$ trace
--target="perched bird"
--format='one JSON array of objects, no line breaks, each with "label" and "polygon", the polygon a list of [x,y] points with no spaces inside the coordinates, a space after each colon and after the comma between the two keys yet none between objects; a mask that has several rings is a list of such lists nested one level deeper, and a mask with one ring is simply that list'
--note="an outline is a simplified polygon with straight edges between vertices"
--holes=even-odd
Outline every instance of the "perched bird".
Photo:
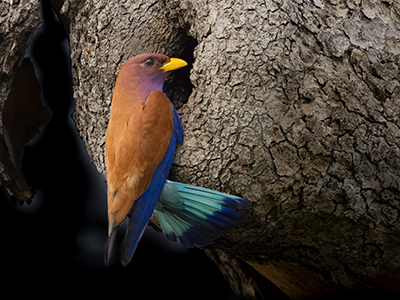
[{"label": "perched bird", "polygon": [[160,220],[163,231],[170,240],[178,239],[187,247],[200,246],[209,242],[223,231],[235,227],[245,216],[236,210],[248,204],[244,199],[207,189],[170,181],[167,178],[172,163],[177,142],[182,144],[184,136],[181,121],[174,107],[163,91],[163,84],[166,78],[172,71],[188,65],[185,61],[177,58],[170,58],[162,54],[152,53],[135,56],[128,60],[121,68],[114,90],[111,109],[111,116],[108,126],[106,138],[106,157],[108,193],[108,238],[104,262],[108,264],[112,246],[121,223],[128,216],[129,220],[122,251],[122,265],[129,264],[154,209]]}]

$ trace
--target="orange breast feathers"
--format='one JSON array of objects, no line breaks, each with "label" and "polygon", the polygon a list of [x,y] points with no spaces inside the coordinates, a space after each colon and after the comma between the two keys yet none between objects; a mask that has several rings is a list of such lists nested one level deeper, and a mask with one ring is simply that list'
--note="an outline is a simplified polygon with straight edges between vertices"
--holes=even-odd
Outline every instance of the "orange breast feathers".
[{"label": "orange breast feathers", "polygon": [[124,220],[134,203],[145,191],[149,185],[154,171],[163,158],[169,145],[173,130],[173,107],[168,98],[160,91],[152,91],[144,104],[140,101],[134,101],[134,99],[117,99],[123,97],[125,93],[114,93],[111,115],[106,138],[106,159],[107,171],[109,224],[111,228]]}]

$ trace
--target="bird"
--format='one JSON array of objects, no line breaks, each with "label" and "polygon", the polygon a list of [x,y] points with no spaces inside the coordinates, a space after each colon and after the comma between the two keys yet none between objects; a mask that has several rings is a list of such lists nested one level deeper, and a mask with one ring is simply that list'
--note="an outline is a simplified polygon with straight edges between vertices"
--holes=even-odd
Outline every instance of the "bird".
[{"label": "bird", "polygon": [[128,219],[121,255],[121,262],[124,267],[130,262],[152,214],[156,212],[163,231],[168,239],[174,241],[178,240],[187,247],[201,247],[213,240],[224,231],[236,227],[245,217],[240,210],[249,204],[243,198],[188,184],[167,180],[172,163],[177,143],[183,144],[184,136],[180,118],[175,108],[163,91],[164,81],[171,72],[187,65],[184,60],[157,53],[143,53],[128,59],[122,66],[117,78],[112,97],[110,118],[107,129],[105,146],[108,214],[108,236],[104,260],[107,266],[109,262],[113,245],[121,223]]}]

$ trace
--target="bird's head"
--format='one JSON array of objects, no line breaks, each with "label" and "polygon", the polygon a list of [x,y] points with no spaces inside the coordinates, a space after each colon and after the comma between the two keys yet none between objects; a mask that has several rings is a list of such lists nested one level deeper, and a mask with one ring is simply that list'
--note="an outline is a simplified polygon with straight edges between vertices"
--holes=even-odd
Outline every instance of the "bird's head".
[{"label": "bird's head", "polygon": [[119,77],[120,78],[127,81],[128,85],[134,87],[135,91],[140,91],[146,99],[149,94],[154,90],[158,90],[162,91],[163,84],[168,75],[173,71],[188,65],[184,60],[176,58],[170,58],[166,55],[155,53],[144,53],[131,58],[124,64],[120,72]]}]

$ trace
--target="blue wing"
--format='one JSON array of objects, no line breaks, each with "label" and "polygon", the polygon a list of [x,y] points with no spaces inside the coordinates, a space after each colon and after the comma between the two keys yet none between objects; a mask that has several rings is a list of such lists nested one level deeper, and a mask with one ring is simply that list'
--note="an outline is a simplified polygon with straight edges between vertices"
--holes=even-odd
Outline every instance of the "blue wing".
[{"label": "blue wing", "polygon": [[173,241],[180,240],[187,247],[202,246],[210,242],[224,231],[231,229],[237,226],[246,217],[237,209],[242,209],[248,206],[247,201],[239,197],[218,192],[213,190],[167,180],[155,209],[167,238]]},{"label": "blue wing", "polygon": [[166,152],[162,160],[157,167],[152,177],[151,183],[144,193],[135,201],[128,215],[129,219],[128,225],[122,250],[122,263],[124,266],[128,264],[132,258],[149,220],[154,210],[154,208],[161,193],[170,170],[174,156],[176,144],[178,141],[182,145],[184,137],[182,125],[178,113],[173,106],[173,115],[174,127],[173,134]]},{"label": "blue wing", "polygon": [[[179,144],[183,144],[184,137],[183,130],[180,118],[174,106],[173,109],[173,118],[174,124],[173,139],[175,135],[176,140]],[[171,163],[172,165],[172,161],[171,159]],[[172,158],[173,160],[173,155]],[[169,173],[169,168],[168,171]]]}]

